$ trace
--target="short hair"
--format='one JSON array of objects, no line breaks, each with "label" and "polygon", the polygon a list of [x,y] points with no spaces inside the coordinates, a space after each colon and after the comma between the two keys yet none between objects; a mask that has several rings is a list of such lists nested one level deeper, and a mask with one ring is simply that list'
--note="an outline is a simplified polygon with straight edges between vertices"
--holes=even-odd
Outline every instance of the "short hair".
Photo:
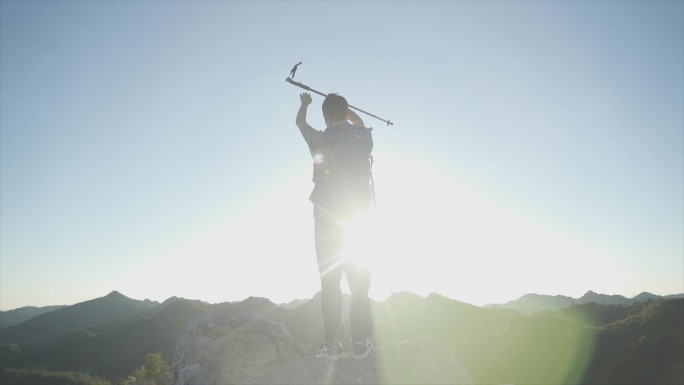
[{"label": "short hair", "polygon": [[331,121],[346,121],[347,116],[348,112],[348,104],[347,100],[343,97],[337,94],[328,94],[323,102],[322,107],[324,118]]}]

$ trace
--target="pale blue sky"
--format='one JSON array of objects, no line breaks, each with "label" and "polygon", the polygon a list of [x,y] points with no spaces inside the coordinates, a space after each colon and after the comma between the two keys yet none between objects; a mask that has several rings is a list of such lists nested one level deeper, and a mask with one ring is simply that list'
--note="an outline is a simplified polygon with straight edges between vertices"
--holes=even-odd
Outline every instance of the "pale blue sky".
[{"label": "pale blue sky", "polygon": [[[373,292],[377,299],[395,290],[441,293],[474,304],[506,301],[528,292],[579,296],[588,290],[631,296],[645,290],[663,295],[684,291],[684,5],[681,1],[369,2],[1,1],[0,32],[0,310],[29,305],[73,304],[118,290],[132,298],[162,300],[173,295],[216,302],[240,300],[252,294],[280,301],[310,297],[319,289],[311,234],[310,157],[294,123],[300,90],[284,82],[292,66],[302,60],[296,79],[324,92],[339,92],[353,104],[396,123],[392,128],[366,117],[366,123],[374,127],[378,211],[386,221],[382,262],[378,262]],[[319,98],[315,95],[309,122],[323,129]]]}]

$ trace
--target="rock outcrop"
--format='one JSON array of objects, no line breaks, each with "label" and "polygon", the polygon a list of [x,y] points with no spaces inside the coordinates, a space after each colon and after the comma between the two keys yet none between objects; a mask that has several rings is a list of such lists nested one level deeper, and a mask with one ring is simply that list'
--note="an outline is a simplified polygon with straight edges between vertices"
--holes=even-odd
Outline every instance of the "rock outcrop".
[{"label": "rock outcrop", "polygon": [[442,342],[433,337],[418,337],[377,347],[372,356],[365,360],[356,360],[349,358],[333,361],[312,358],[306,354],[305,348],[291,337],[284,325],[272,322],[255,313],[237,319],[223,316],[204,316],[195,320],[179,335],[176,353],[173,361],[174,385],[186,385],[215,384],[220,385],[317,384],[472,384],[473,380],[469,373]]},{"label": "rock outcrop", "polygon": [[385,384],[389,385],[402,384],[474,384],[469,373],[456,359],[451,351],[441,342],[433,337],[419,337],[376,348],[372,356],[365,360],[344,359],[336,361],[310,358],[301,358],[293,361],[284,366],[266,371],[248,378],[240,384],[245,385],[268,385],[291,384],[303,385],[338,384],[355,384],[364,385]]},{"label": "rock outcrop", "polygon": [[239,384],[245,379],[258,373],[281,366],[305,355],[305,349],[292,338],[284,326],[265,319],[255,312],[238,318],[218,315],[201,316],[191,322],[178,336],[176,350],[172,363],[172,370],[174,377],[174,385],[185,385],[214,384],[220,385]]}]

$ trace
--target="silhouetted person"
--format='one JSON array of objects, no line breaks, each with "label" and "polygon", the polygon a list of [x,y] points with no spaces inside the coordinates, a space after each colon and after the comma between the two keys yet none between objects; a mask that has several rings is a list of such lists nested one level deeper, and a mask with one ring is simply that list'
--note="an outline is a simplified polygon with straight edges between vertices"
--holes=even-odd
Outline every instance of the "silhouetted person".
[{"label": "silhouetted person", "polygon": [[314,206],[315,248],[321,279],[321,296],[325,343],[317,350],[316,357],[334,360],[343,357],[341,340],[343,333],[341,322],[342,306],[342,294],[340,286],[342,274],[346,274],[351,293],[350,314],[353,357],[357,359],[366,359],[374,349],[369,338],[372,334],[373,320],[368,294],[371,278],[370,270],[351,260],[345,253],[345,224],[368,207],[373,195],[370,180],[370,155],[373,145],[371,130],[364,127],[363,120],[349,108],[346,99],[336,94],[327,95],[322,106],[323,114],[327,128],[323,131],[316,130],[306,122],[307,109],[312,101],[310,93],[302,93],[300,97],[301,105],[297,114],[296,123],[309,148],[314,161],[314,188],[310,198]]}]

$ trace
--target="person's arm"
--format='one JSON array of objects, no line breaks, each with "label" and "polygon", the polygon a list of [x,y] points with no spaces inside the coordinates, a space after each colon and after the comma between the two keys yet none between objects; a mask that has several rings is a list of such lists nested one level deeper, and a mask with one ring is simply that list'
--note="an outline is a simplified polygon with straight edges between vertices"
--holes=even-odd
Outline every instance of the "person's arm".
[{"label": "person's arm", "polygon": [[360,116],[350,109],[348,109],[347,118],[352,124],[358,125],[364,127],[364,123]]},{"label": "person's arm", "polygon": [[307,143],[310,143],[312,137],[317,131],[311,126],[306,122],[307,112],[308,107],[312,101],[311,95],[308,93],[301,93],[300,98],[301,104],[296,117],[296,123],[302,135]]}]

